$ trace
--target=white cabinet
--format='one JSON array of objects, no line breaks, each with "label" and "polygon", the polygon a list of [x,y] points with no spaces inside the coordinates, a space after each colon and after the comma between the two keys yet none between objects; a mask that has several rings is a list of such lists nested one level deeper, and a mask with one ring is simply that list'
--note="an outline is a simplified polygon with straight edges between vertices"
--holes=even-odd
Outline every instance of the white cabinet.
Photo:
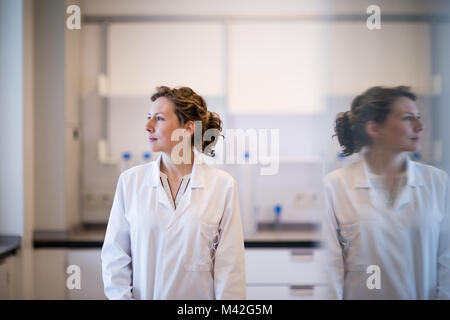
[{"label": "white cabinet", "polygon": [[326,49],[327,42],[324,36],[327,31],[326,25],[319,23],[291,22],[250,22],[243,22],[229,23],[229,102],[230,112],[239,114],[254,113],[264,114],[283,113],[314,114],[323,112],[325,104],[324,97]]},{"label": "white cabinet", "polygon": [[431,77],[432,73],[431,56],[431,29],[428,23],[415,23],[383,22],[380,30],[368,30],[365,23],[355,22],[336,22],[329,25],[329,44],[330,60],[328,77],[330,94],[337,96],[353,95],[376,85],[394,86],[403,85],[412,86],[414,91],[427,94],[431,92]]},{"label": "white cabinet", "polygon": [[282,113],[315,114],[325,112],[329,96],[353,96],[372,86],[381,85],[390,86],[405,85],[412,86],[415,92],[431,93],[431,29],[428,23],[390,22],[383,22],[380,30],[368,30],[365,22],[308,22],[274,21],[258,22],[233,22],[229,24],[228,39],[229,78],[228,91],[230,112],[237,114],[278,114]]},{"label": "white cabinet", "polygon": [[322,295],[322,291],[326,290],[324,278],[318,257],[320,250],[316,249],[259,249],[246,249],[246,270],[247,292],[247,299],[265,300],[274,299],[320,299]]},{"label": "white cabinet", "polygon": [[9,298],[9,294],[8,289],[9,285],[8,283],[7,266],[4,260],[0,260],[0,300],[4,300]]},{"label": "white cabinet", "polygon": [[[35,281],[34,286],[36,299],[67,299],[71,300],[84,299],[105,299],[103,291],[103,285],[101,273],[101,249],[37,249],[34,253],[34,267],[35,272],[34,277]],[[79,278],[80,288],[68,286],[66,282],[74,283],[72,277],[78,277],[79,274]]]},{"label": "white cabinet", "polygon": [[35,249],[34,254],[34,298],[40,300],[45,300],[49,299],[56,300],[61,300],[65,299],[65,283],[66,279],[65,270],[67,249]]},{"label": "white cabinet", "polygon": [[154,90],[156,86],[164,85],[173,86],[190,86],[201,95],[210,96],[223,96],[225,84],[224,79],[225,70],[223,66],[225,58],[224,26],[219,22],[155,22],[153,23],[112,23],[108,29],[108,49],[107,60],[111,95],[144,95],[148,97]]},{"label": "white cabinet", "polygon": [[14,282],[15,256],[9,256],[0,260],[0,300],[14,299]]},{"label": "white cabinet", "polygon": [[[296,249],[246,248],[246,265],[247,299],[262,300],[287,299],[321,299],[326,289],[321,271],[318,255],[319,249]],[[35,299],[66,299],[70,300],[87,299],[105,299],[102,277],[101,260],[101,248],[86,249],[39,249],[35,250],[34,266],[35,270]],[[6,299],[11,295],[4,289],[7,278],[5,263],[0,263],[0,298]],[[68,286],[68,282],[75,274],[76,269],[80,277],[80,288]]]},{"label": "white cabinet", "polygon": [[[67,264],[66,269],[70,266],[76,266],[80,273],[81,284],[80,289],[72,289],[66,288],[67,292],[67,299],[71,300],[86,299],[92,300],[106,299],[102,278],[101,255],[101,249],[93,248],[95,249],[69,249],[67,256]],[[67,274],[68,278],[72,274]]]},{"label": "white cabinet", "polygon": [[380,30],[368,30],[365,24],[358,22],[342,22],[340,23],[333,23],[330,29],[330,70],[328,79],[330,83],[330,93],[337,96],[352,95],[363,91],[372,86],[380,85],[389,86],[407,85],[412,86],[414,91],[427,94],[431,93],[431,30],[428,23],[411,23],[383,22]]}]

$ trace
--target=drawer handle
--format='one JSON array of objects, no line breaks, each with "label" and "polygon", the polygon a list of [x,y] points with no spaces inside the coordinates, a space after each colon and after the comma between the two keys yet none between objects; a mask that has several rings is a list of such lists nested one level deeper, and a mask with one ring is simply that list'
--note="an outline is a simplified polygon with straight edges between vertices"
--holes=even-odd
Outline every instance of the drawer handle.
[{"label": "drawer handle", "polygon": [[294,285],[289,287],[291,296],[303,296],[301,297],[309,296],[313,296],[314,294],[314,286],[310,285]]},{"label": "drawer handle", "polygon": [[295,261],[304,262],[309,262],[313,260],[314,252],[313,250],[306,249],[304,250],[291,250],[291,259]]}]

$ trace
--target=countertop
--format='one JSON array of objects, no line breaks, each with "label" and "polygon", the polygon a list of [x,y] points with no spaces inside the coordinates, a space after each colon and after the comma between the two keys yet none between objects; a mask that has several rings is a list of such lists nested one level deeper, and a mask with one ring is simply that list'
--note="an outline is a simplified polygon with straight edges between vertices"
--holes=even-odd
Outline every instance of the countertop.
[{"label": "countertop", "polygon": [[[89,226],[66,233],[44,232],[36,232],[34,236],[34,248],[40,248],[62,247],[69,248],[102,248],[106,229],[106,225],[98,225],[96,226]],[[320,246],[320,235],[318,231],[314,230],[308,231],[261,231],[245,237],[244,244],[246,248],[265,248],[269,247],[278,248],[314,248]]]},{"label": "countertop", "polygon": [[0,259],[4,258],[12,254],[15,254],[16,250],[20,248],[21,239],[20,236],[0,236]]},{"label": "countertop", "polygon": [[85,226],[82,228],[78,228],[68,232],[35,232],[34,235],[33,248],[100,248],[103,246],[103,242],[106,230],[106,225],[93,225],[91,226]]},{"label": "countertop", "polygon": [[320,233],[317,231],[261,231],[245,237],[244,242],[246,248],[268,247],[279,248],[313,248],[320,247]]}]

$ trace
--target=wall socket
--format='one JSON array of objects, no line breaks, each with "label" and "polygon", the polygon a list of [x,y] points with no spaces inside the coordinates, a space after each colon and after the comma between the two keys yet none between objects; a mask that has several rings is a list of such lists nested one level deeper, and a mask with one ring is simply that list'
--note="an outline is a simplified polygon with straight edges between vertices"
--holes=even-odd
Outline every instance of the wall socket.
[{"label": "wall socket", "polygon": [[111,210],[112,205],[114,197],[114,195],[106,192],[91,192],[83,195],[83,209],[86,210]]},{"label": "wall socket", "polygon": [[294,208],[299,209],[308,209],[316,206],[317,204],[317,194],[313,193],[297,193],[294,198]]}]

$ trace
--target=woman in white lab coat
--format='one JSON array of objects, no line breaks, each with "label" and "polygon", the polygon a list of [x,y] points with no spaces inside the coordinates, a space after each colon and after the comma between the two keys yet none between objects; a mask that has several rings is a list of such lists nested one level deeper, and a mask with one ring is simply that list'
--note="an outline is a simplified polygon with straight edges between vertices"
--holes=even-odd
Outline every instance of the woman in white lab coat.
[{"label": "woman in white lab coat", "polygon": [[[221,121],[218,115],[209,111],[203,98],[187,87],[177,88],[159,87],[153,96],[146,127],[149,137],[151,151],[162,153],[155,161],[128,169],[120,175],[102,250],[102,264],[105,293],[109,299],[245,299],[245,278],[244,247],[236,182],[229,174],[202,163],[202,154],[213,155],[213,147],[221,130]],[[205,134],[213,137],[206,142],[202,138]]]},{"label": "woman in white lab coat", "polygon": [[325,178],[326,214],[323,222],[327,261],[327,269],[333,298],[344,299],[450,299],[450,245],[449,188],[448,175],[437,168],[410,160],[407,152],[418,152],[423,129],[422,121],[415,102],[416,96],[406,87],[385,88],[372,87],[354,99],[350,110],[337,115],[334,128],[345,157],[359,151],[359,159],[350,165],[332,172]]}]

